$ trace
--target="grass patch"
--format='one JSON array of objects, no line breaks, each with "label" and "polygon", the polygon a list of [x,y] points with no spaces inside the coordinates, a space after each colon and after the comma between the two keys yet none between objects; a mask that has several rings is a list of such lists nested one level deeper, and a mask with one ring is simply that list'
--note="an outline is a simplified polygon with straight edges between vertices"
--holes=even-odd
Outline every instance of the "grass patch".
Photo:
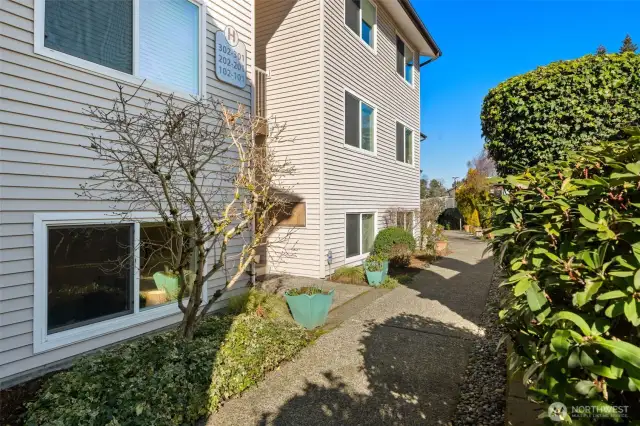
[{"label": "grass patch", "polygon": [[350,284],[366,284],[365,279],[365,274],[363,266],[342,266],[337,269],[331,276],[331,280],[333,281]]},{"label": "grass patch", "polygon": [[[207,318],[199,327],[192,342],[181,342],[173,331],[142,338],[78,360],[69,371],[56,374],[46,381],[34,402],[28,405],[25,424],[30,425],[176,425],[191,424],[219,407],[221,402],[257,383],[267,372],[274,369],[282,362],[291,358],[310,342],[312,336],[294,322],[274,314],[277,310],[257,309],[265,305],[272,306],[271,298],[255,295],[248,295],[245,305],[236,302],[236,307],[243,306],[245,311],[256,310],[238,315],[214,316]],[[254,306],[247,302],[259,299],[264,301]]]},{"label": "grass patch", "polygon": [[399,281],[395,278],[393,277],[387,276],[384,281],[380,284],[379,288],[390,289],[394,289],[401,285]]}]

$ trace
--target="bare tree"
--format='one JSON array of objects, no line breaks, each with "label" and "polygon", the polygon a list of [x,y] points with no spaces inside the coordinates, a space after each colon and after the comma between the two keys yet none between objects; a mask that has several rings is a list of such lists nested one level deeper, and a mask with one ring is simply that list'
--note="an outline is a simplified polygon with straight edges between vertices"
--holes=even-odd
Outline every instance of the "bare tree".
[{"label": "bare tree", "polygon": [[[88,147],[105,166],[106,170],[81,186],[81,196],[112,202],[115,211],[124,218],[135,218],[134,212],[150,211],[157,215],[156,224],[163,226],[163,237],[146,243],[146,250],[161,252],[164,267],[179,278],[179,289],[176,299],[183,316],[179,331],[184,339],[191,339],[197,323],[226,292],[245,277],[259,247],[268,244],[268,236],[276,224],[274,218],[287,209],[289,188],[283,186],[283,178],[294,172],[290,163],[275,156],[272,148],[281,138],[282,127],[270,122],[269,137],[254,138],[256,127],[264,123],[251,117],[243,106],[232,109],[213,99],[178,100],[172,95],[158,95],[156,99],[142,101],[138,93],[141,87],[129,94],[118,84],[119,95],[108,108],[89,107],[87,114],[96,124]],[[202,291],[207,281],[218,274],[224,274],[225,284],[206,300],[202,300]]]},{"label": "bare tree", "polygon": [[496,175],[496,170],[494,161],[490,157],[487,150],[483,148],[481,152],[470,161],[467,164],[468,168],[473,168],[486,177],[491,177]]}]

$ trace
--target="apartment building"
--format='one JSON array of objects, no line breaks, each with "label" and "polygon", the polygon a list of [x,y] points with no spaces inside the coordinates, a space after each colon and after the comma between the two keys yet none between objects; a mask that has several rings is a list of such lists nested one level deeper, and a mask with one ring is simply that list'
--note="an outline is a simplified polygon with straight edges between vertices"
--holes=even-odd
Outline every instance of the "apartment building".
[{"label": "apartment building", "polygon": [[262,270],[268,274],[292,274],[323,278],[339,266],[360,264],[370,251],[376,234],[381,228],[394,224],[410,227],[415,219],[412,211],[419,209],[420,149],[420,109],[421,59],[425,61],[440,56],[440,51],[408,0],[256,0],[256,67],[258,74],[264,73],[259,88],[265,92],[261,113],[286,125],[285,138],[288,142],[279,145],[278,152],[292,162],[297,171],[288,181],[303,200],[297,207],[292,221],[273,237],[278,240],[290,232],[287,258],[275,246],[270,254],[261,258]]},{"label": "apartment building", "polygon": [[[385,225],[385,212],[390,208],[416,209],[419,205],[420,107],[420,58],[436,58],[440,52],[407,0],[83,0],[5,0],[0,3],[0,386],[4,387],[35,374],[64,365],[75,356],[177,323],[182,316],[175,302],[152,306],[144,302],[152,271],[137,271],[125,280],[111,281],[101,278],[100,253],[125,249],[137,260],[143,255],[134,241],[145,226],[145,212],[129,222],[111,218],[111,204],[77,196],[78,188],[103,167],[82,145],[88,144],[90,121],[84,112],[88,106],[107,107],[117,95],[116,82],[129,94],[145,81],[133,102],[139,104],[161,92],[183,98],[210,95],[230,104],[241,104],[285,124],[292,141],[278,148],[278,154],[289,158],[298,170],[289,180],[302,199],[278,233],[294,229],[291,240],[294,256],[277,265],[263,255],[263,271],[321,277],[328,274],[327,256],[331,254],[333,266],[359,263],[370,249],[375,233]],[[229,72],[221,58],[225,46],[232,46],[238,72]],[[82,282],[74,272],[78,263],[92,266],[82,272],[84,278],[93,274],[95,281]],[[213,277],[204,290],[210,295],[224,283],[224,277]],[[67,245],[64,256],[59,255],[61,245],[72,239],[82,241],[82,247]]]}]

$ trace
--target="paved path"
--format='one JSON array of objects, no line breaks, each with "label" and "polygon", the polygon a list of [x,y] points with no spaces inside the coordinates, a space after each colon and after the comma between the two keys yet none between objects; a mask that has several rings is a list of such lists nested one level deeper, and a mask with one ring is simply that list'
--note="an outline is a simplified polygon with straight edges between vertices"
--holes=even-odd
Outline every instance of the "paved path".
[{"label": "paved path", "polygon": [[484,332],[476,325],[484,307],[492,272],[492,259],[482,256],[485,244],[461,233],[448,233],[452,254],[416,275],[411,286],[397,288],[374,301],[302,352],[298,358],[268,375],[264,381],[238,398],[229,401],[209,420],[208,425],[305,425],[444,425],[452,418],[472,341]]}]

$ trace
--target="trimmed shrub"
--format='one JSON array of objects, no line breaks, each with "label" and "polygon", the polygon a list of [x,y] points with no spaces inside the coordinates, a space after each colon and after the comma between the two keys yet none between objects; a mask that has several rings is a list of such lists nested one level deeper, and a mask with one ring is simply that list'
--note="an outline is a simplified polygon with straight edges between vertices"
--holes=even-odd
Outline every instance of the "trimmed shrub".
[{"label": "trimmed shrub", "polygon": [[627,54],[589,55],[570,61],[559,61],[507,80],[490,91],[484,100],[481,115],[482,128],[486,148],[496,164],[497,172],[502,176],[523,171],[527,167],[564,158],[566,154],[586,144],[590,144],[600,140],[620,139],[625,138],[620,128],[640,119],[640,55]]},{"label": "trimmed shrub", "polygon": [[412,234],[408,231],[398,227],[389,227],[380,231],[377,235],[374,242],[374,252],[384,258],[389,259],[391,266],[404,267],[409,265],[411,254],[415,251],[416,245],[415,239]]},{"label": "trimmed shrub", "polygon": [[221,401],[255,383],[264,373],[289,358],[309,342],[305,330],[293,322],[267,319],[254,315],[210,316],[198,328],[191,342],[181,341],[173,331],[142,338],[78,360],[70,370],[53,375],[40,390],[36,401],[28,405],[26,425],[174,425],[193,424]]},{"label": "trimmed shrub", "polygon": [[[640,418],[640,171],[640,128],[633,128],[629,140],[596,143],[553,163],[534,167],[525,173],[498,180],[508,191],[495,205],[493,251],[505,268],[507,284],[511,291],[499,316],[515,344],[510,364],[524,371],[524,384],[538,402],[548,404],[559,401],[568,406],[589,405],[605,410],[615,406],[628,406],[628,420]],[[613,409],[610,413],[616,416],[621,414]]]}]

